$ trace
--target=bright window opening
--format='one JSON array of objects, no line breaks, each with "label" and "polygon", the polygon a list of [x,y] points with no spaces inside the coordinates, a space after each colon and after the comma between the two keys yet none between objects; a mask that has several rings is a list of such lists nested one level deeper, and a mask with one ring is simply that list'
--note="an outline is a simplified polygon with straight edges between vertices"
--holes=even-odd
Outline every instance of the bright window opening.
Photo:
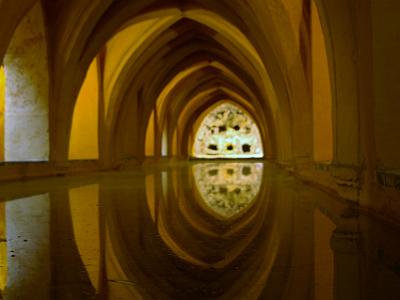
[{"label": "bright window opening", "polygon": [[193,157],[210,159],[215,158],[261,158],[264,156],[261,138],[259,130],[256,124],[251,117],[238,106],[228,103],[223,103],[211,111],[204,119],[201,123],[196,134],[193,149]]}]

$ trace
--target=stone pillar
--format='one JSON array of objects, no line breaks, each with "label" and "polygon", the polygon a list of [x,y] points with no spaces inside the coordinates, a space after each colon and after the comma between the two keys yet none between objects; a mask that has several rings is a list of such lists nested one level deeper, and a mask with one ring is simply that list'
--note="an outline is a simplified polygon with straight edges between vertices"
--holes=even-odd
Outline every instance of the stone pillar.
[{"label": "stone pillar", "polygon": [[5,161],[47,161],[49,155],[48,110],[49,82],[47,50],[46,39],[41,6],[38,2],[24,18],[16,29],[4,60],[6,76],[6,101],[5,124]]},{"label": "stone pillar", "polygon": [[332,84],[332,110],[333,130],[334,150],[333,148],[332,176],[335,178],[340,195],[348,200],[358,201],[359,197],[359,188],[361,172],[360,168],[361,158],[362,142],[360,132],[360,95],[359,91],[360,77],[360,65],[358,56],[360,47],[356,26],[357,10],[353,1],[341,0],[314,0],[320,10],[321,22],[325,35],[330,71],[330,77]]}]

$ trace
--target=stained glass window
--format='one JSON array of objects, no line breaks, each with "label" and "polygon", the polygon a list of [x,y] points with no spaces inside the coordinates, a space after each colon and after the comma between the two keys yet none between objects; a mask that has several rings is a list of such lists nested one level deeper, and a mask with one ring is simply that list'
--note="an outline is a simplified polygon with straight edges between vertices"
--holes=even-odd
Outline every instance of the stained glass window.
[{"label": "stained glass window", "polygon": [[263,149],[259,129],[251,117],[245,112],[237,106],[229,103],[223,103],[210,112],[203,120],[196,134],[193,150],[193,157],[198,158],[263,158]]}]

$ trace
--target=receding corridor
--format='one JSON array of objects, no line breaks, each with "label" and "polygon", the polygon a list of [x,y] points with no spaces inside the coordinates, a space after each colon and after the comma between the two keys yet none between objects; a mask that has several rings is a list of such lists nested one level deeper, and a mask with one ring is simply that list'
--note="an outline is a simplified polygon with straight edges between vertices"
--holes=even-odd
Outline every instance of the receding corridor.
[{"label": "receding corridor", "polygon": [[197,300],[217,299],[236,300],[400,300],[400,0],[0,0],[0,299],[15,300]]},{"label": "receding corridor", "polygon": [[152,164],[127,171],[65,178],[42,179],[20,183],[1,184],[1,197],[8,200],[2,204],[1,212],[5,218],[2,225],[1,260],[1,278],[5,299],[238,299],[387,299],[400,299],[400,231],[359,213],[357,208],[303,183],[286,172],[261,161],[214,162]]}]

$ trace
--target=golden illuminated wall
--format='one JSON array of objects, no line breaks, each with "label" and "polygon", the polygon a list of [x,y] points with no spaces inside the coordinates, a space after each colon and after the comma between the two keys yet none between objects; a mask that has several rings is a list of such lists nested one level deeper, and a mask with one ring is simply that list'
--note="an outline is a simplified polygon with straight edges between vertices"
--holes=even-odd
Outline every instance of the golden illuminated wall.
[{"label": "golden illuminated wall", "polygon": [[314,290],[315,299],[320,299],[333,300],[334,290],[333,292],[334,282],[334,255],[331,246],[331,237],[336,227],[334,223],[325,215],[321,211],[316,209],[314,212],[314,224],[318,224],[318,226],[314,226],[314,275],[318,280],[318,284],[315,285]]},{"label": "golden illuminated wall", "polygon": [[333,144],[332,121],[332,99],[328,61],[324,37],[317,8],[313,1],[312,14],[312,39],[313,91],[314,147],[314,161],[331,161],[333,156]]},{"label": "golden illuminated wall", "polygon": [[223,103],[211,111],[204,119],[198,129],[195,138],[193,149],[193,156],[197,158],[263,158],[263,151],[260,133],[258,127],[248,114],[243,111],[238,107],[229,103]]},{"label": "golden illuminated wall", "polygon": [[0,66],[0,162],[5,160],[4,159],[4,121],[5,101],[5,74],[3,66]]},{"label": "golden illuminated wall", "polygon": [[76,103],[71,131],[69,154],[69,160],[86,159],[99,159],[98,138],[98,108],[99,110],[98,89],[99,85],[98,83],[97,62],[95,59],[90,67]]},{"label": "golden illuminated wall", "polygon": [[134,24],[117,33],[107,44],[107,59],[106,59],[104,75],[105,112],[107,112],[109,107],[109,102],[111,98],[113,90],[118,83],[118,77],[123,70],[128,61],[134,57],[139,58],[141,53],[140,49],[146,41],[148,39],[164,26],[171,23],[176,18],[167,16],[163,18],[155,18],[140,22]]},{"label": "golden illuminated wall", "polygon": [[154,156],[155,154],[155,117],[154,110],[149,120],[149,121],[146,133],[145,153],[146,156]]}]

